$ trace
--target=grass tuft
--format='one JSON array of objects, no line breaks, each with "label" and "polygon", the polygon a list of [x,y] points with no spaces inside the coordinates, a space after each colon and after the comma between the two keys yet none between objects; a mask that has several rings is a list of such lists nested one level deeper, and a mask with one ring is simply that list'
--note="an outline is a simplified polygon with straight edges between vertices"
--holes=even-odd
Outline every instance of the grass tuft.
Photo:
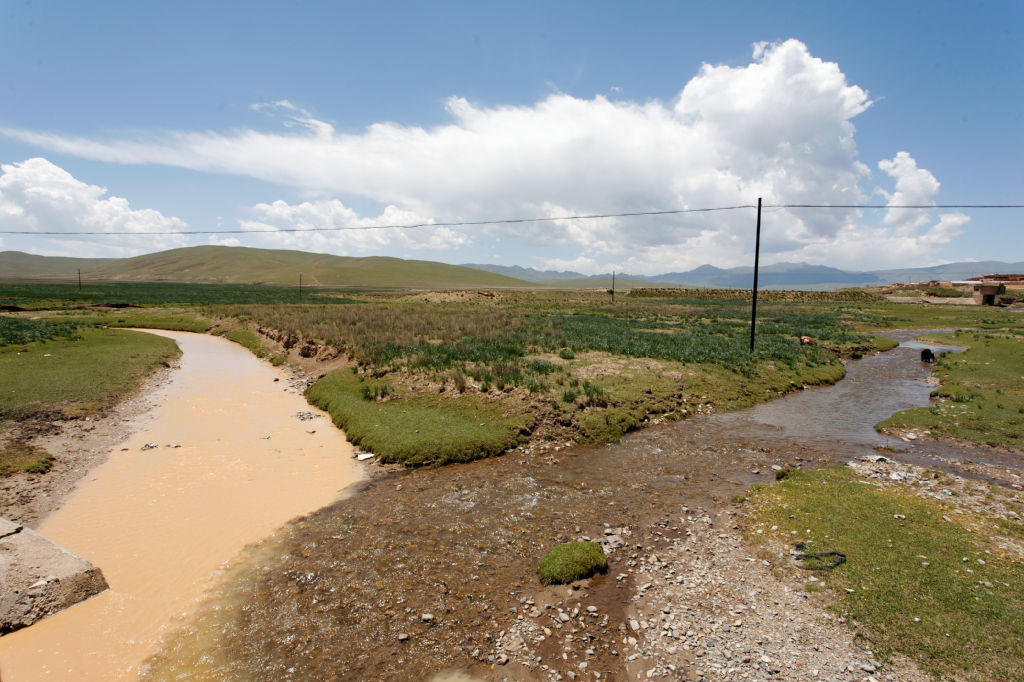
[{"label": "grass tuft", "polygon": [[45,473],[50,469],[54,460],[53,456],[40,449],[20,443],[15,442],[0,446],[0,476],[4,476],[22,472],[33,473]]},{"label": "grass tuft", "polygon": [[564,584],[589,577],[599,572],[607,572],[608,564],[603,548],[597,542],[578,541],[554,545],[539,563],[538,576],[542,584]]}]

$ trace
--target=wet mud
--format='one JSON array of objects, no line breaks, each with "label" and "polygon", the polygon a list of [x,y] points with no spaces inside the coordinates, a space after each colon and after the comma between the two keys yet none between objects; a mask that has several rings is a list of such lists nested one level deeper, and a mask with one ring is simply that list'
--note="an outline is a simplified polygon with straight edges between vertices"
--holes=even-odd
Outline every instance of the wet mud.
[{"label": "wet mud", "polygon": [[[585,647],[589,679],[626,680],[626,662],[616,649],[624,633],[635,584],[620,569],[641,555],[656,553],[681,531],[673,520],[690,508],[719,509],[754,483],[774,480],[774,467],[811,467],[842,463],[885,447],[888,457],[927,458],[935,443],[911,443],[874,433],[873,424],[899,410],[928,404],[930,367],[920,362],[917,348],[904,347],[849,363],[847,377],[834,387],[813,389],[741,412],[697,417],[678,423],[665,423],[625,437],[621,443],[563,451],[539,460],[514,455],[441,468],[393,472],[366,483],[358,494],[296,521],[273,541],[253,549],[192,623],[147,667],[150,679],[355,680],[425,680],[444,670],[488,680],[550,679],[578,671]],[[535,576],[537,562],[556,541],[605,537],[606,530],[621,537],[624,544],[611,552],[609,573],[576,586],[542,587]],[[499,642],[512,625],[533,612],[583,609],[592,604],[602,618],[571,620],[538,645],[539,665],[529,668],[505,662]],[[586,644],[563,657],[566,635]],[[959,453],[978,460],[989,455],[984,448]],[[895,335],[903,342],[922,332]]]}]

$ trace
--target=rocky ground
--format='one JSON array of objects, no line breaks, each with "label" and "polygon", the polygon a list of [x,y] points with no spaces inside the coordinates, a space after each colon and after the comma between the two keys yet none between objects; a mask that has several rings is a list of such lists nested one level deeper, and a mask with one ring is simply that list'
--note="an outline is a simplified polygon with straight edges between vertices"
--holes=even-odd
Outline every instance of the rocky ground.
[{"label": "rocky ground", "polygon": [[[806,591],[805,584],[818,580],[797,568],[780,571],[743,542],[735,510],[683,509],[648,528],[649,543],[641,546],[629,544],[612,552],[615,559],[608,579],[625,584],[626,620],[609,629],[609,616],[588,602],[588,585],[584,582],[566,590],[557,601],[532,604],[532,609],[503,636],[499,664],[508,656],[512,665],[542,672],[541,680],[613,679],[726,680],[928,680],[907,661],[890,661],[886,666],[877,661],[853,627],[828,613],[828,594]],[[618,669],[600,671],[593,662],[600,648],[621,659]],[[492,679],[514,680],[523,678],[513,669]],[[613,537],[631,534],[629,529],[612,529]],[[545,664],[553,653],[558,665]]]}]

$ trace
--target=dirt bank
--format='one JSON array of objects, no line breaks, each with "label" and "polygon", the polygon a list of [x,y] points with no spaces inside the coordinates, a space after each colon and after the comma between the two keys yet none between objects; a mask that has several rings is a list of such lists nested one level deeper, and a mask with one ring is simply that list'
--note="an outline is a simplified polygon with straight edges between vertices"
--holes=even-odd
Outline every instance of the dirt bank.
[{"label": "dirt bank", "polygon": [[55,458],[50,470],[44,474],[21,473],[0,477],[0,515],[32,528],[36,527],[47,515],[60,506],[78,482],[94,468],[104,462],[115,445],[124,441],[134,432],[139,418],[153,407],[153,394],[168,382],[177,364],[176,360],[171,368],[161,368],[147,379],[138,391],[121,401],[104,415],[70,419],[35,419],[14,425],[15,433],[27,439],[30,444],[51,453]]},{"label": "dirt bank", "polygon": [[330,503],[363,474],[342,434],[288,385],[288,375],[259,361],[241,347],[216,337],[178,332],[156,332],[173,338],[183,350],[180,369],[153,394],[154,409],[136,419],[137,429],[82,481],[61,506],[39,525],[38,531],[101,567],[111,590],[25,629],[0,637],[0,664],[4,680],[61,679],[128,679],[135,676],[139,662],[156,649],[163,634],[188,613],[219,577],[221,569],[248,544],[265,538],[287,520]]}]

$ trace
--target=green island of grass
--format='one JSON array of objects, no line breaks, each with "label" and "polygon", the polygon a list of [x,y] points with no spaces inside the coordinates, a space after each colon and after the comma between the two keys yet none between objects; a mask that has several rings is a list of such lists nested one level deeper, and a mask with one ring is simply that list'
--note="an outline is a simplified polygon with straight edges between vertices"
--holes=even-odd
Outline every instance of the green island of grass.
[{"label": "green island of grass", "polygon": [[597,542],[577,541],[558,544],[551,548],[541,560],[538,567],[538,577],[543,585],[565,584],[590,577],[596,573],[608,571],[608,563],[604,550]]},{"label": "green island of grass", "polygon": [[138,387],[140,381],[156,366],[177,356],[180,352],[172,340],[140,332],[126,330],[80,327],[77,331],[78,338],[57,338],[24,344],[9,344],[0,346],[0,421],[37,416],[73,417],[98,413]]}]

